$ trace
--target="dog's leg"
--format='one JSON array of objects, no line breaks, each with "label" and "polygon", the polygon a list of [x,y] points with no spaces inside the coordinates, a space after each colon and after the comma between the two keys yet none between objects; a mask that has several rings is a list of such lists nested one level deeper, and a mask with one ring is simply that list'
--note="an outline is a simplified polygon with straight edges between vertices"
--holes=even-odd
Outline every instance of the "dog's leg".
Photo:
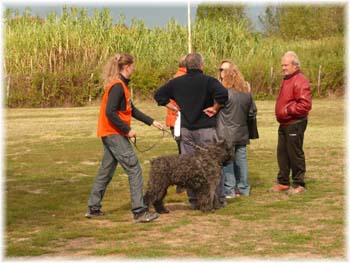
[{"label": "dog's leg", "polygon": [[219,198],[217,194],[215,193],[214,192],[213,201],[213,208],[216,209],[222,208],[222,206],[219,200]]},{"label": "dog's leg", "polygon": [[212,209],[217,209],[221,208],[221,206],[218,194],[217,195],[217,190],[218,184],[215,182],[211,182],[209,187],[210,189],[210,202]]},{"label": "dog's leg", "polygon": [[157,198],[158,194],[158,190],[155,186],[154,188],[155,183],[154,185],[152,178],[150,178],[147,186],[147,190],[143,198],[144,204],[148,206],[149,207],[154,203]]},{"label": "dog's leg", "polygon": [[213,209],[212,204],[212,199],[210,191],[209,185],[204,185],[197,194],[198,201],[198,205],[200,210],[205,212],[206,211],[210,211]]},{"label": "dog's leg", "polygon": [[168,213],[170,212],[168,208],[165,207],[163,201],[155,201],[153,204],[154,207],[157,213],[161,214]]},{"label": "dog's leg", "polygon": [[169,209],[165,207],[163,201],[167,193],[167,190],[168,186],[166,186],[163,190],[159,192],[157,197],[155,201],[153,203],[154,209],[155,207],[156,212],[160,214],[169,213]]},{"label": "dog's leg", "polygon": [[149,208],[152,203],[153,203],[154,199],[155,199],[153,193],[152,195],[151,191],[147,190],[143,198],[143,201],[145,205]]},{"label": "dog's leg", "polygon": [[150,196],[148,191],[146,191],[145,195],[143,197],[143,201],[145,205],[149,207],[150,200]]}]

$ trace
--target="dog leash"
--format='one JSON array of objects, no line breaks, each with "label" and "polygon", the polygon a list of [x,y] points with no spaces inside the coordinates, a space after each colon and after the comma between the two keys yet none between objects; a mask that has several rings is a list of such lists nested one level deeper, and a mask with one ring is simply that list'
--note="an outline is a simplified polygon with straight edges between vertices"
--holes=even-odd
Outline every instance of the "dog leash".
[{"label": "dog leash", "polygon": [[194,147],[200,150],[207,151],[209,150],[207,149],[202,147],[189,141],[187,141],[183,142]]},{"label": "dog leash", "polygon": [[[200,146],[191,142],[192,141],[183,141],[182,139],[183,142],[192,146],[200,150],[207,151],[207,149]],[[167,132],[169,134],[173,137],[173,134],[172,136],[171,132],[168,131],[163,129],[163,131]]]},{"label": "dog leash", "polygon": [[[131,142],[140,153],[143,153],[148,151],[152,149],[156,146],[158,142],[155,143],[149,147],[145,149],[141,150],[137,145],[137,141],[136,137],[133,137],[133,138],[129,138],[129,139]],[[207,149],[200,146],[190,141],[182,141],[185,143],[192,146],[197,149],[199,150],[208,151]],[[167,130],[163,129],[160,129],[163,133],[161,138],[159,139],[163,139],[166,132],[167,133],[173,137],[172,133]],[[134,138],[134,140],[132,139]]]},{"label": "dog leash", "polygon": [[[140,147],[137,146],[137,141],[136,137],[133,137],[133,138],[129,138],[129,139],[131,142],[140,153],[143,153],[148,151],[152,149],[156,146],[158,142],[155,142],[154,144],[147,148],[142,150],[138,148]],[[160,139],[164,138],[165,132],[167,132],[166,130],[162,129],[163,133],[161,138]],[[134,138],[134,140],[132,139]]]}]

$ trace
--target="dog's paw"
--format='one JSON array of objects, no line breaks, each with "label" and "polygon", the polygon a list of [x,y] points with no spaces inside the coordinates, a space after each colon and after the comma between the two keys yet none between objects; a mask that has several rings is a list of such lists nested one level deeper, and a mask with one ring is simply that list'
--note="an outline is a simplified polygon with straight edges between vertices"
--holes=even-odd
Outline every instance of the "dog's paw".
[{"label": "dog's paw", "polygon": [[163,206],[164,207],[159,207],[155,208],[155,211],[160,214],[165,214],[170,212],[171,211],[167,208]]}]

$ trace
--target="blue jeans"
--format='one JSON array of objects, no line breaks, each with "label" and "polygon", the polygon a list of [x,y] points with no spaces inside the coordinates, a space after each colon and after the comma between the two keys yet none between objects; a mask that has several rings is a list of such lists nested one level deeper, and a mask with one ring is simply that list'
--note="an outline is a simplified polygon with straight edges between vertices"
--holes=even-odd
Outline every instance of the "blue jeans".
[{"label": "blue jeans", "polygon": [[235,145],[235,160],[226,166],[223,167],[224,181],[224,190],[226,196],[235,196],[235,187],[241,195],[248,196],[250,192],[250,187],[248,179],[248,167],[247,162],[246,145]]}]

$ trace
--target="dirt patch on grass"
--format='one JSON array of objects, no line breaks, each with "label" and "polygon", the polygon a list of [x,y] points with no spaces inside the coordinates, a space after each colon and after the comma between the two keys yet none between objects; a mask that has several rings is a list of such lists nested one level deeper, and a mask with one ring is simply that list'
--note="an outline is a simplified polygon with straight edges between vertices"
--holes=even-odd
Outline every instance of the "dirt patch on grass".
[{"label": "dirt patch on grass", "polygon": [[81,165],[95,166],[97,166],[99,163],[95,161],[83,161],[79,163],[83,164]]},{"label": "dirt patch on grass", "polygon": [[104,228],[111,228],[116,227],[121,224],[119,223],[121,222],[115,222],[108,220],[100,218],[96,219],[87,219],[81,222],[81,224],[85,225],[89,225],[93,224],[95,226],[93,227]]},{"label": "dirt patch on grass", "polygon": [[42,189],[30,189],[32,190],[27,190],[28,193],[35,194],[40,194],[44,192],[44,190]]},{"label": "dirt patch on grass", "polygon": [[[88,256],[90,255],[92,251],[94,251],[99,248],[103,248],[107,246],[108,246],[108,242],[98,242],[96,239],[92,238],[84,237],[80,237],[82,238],[77,238],[69,240],[62,240],[58,242],[57,241],[57,246],[55,250],[50,254],[50,258],[54,257],[55,258],[64,258],[66,259],[70,257],[75,257],[73,258],[84,256]],[[44,255],[41,257],[48,257],[48,255]]]}]

